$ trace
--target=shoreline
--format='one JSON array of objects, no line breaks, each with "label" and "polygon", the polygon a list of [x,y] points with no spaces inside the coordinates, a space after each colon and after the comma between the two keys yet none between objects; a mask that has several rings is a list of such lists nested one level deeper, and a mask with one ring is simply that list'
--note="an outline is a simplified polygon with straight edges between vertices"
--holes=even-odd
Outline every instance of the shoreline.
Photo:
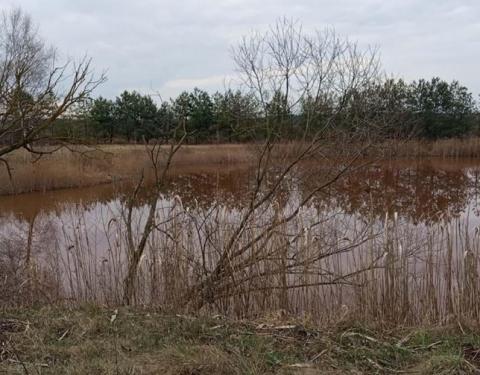
[{"label": "shoreline", "polygon": [[[78,146],[75,152],[64,149],[43,157],[37,161],[24,150],[17,151],[6,157],[12,169],[13,178],[11,181],[5,167],[0,167],[0,196],[17,195],[24,193],[41,192],[88,187],[127,182],[136,178],[142,170],[149,172],[150,164],[145,145],[121,144],[106,144],[92,147]],[[480,138],[469,139],[449,139],[434,141],[423,141],[411,140],[404,142],[387,142],[374,146],[374,152],[381,152],[382,156],[374,155],[364,155],[381,160],[388,160],[437,158],[446,160],[457,159],[480,159]],[[203,168],[246,164],[252,161],[255,148],[258,144],[220,144],[184,145],[175,156],[171,167],[174,173],[185,173]],[[286,153],[295,144],[279,145]]]}]

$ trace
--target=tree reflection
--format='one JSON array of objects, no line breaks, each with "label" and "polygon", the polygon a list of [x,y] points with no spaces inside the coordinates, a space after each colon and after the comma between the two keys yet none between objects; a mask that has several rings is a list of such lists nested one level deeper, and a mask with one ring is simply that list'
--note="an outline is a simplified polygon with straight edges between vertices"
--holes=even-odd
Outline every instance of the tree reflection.
[{"label": "tree reflection", "polygon": [[477,183],[470,177],[470,168],[445,168],[435,166],[428,162],[415,162],[408,166],[392,164],[384,165],[374,165],[358,173],[354,173],[347,176],[329,190],[329,205],[338,206],[348,213],[358,213],[365,216],[384,217],[386,213],[391,215],[396,212],[400,216],[417,223],[421,222],[428,223],[451,219],[460,216],[466,209],[477,193]]},{"label": "tree reflection", "polygon": [[[359,214],[368,217],[383,218],[386,213],[391,214],[395,213],[415,223],[426,223],[452,219],[471,209],[476,216],[480,216],[480,168],[475,161],[455,160],[414,160],[410,161],[391,161],[374,164],[355,172],[347,174],[329,188],[328,192],[315,197],[314,202],[317,207],[327,210],[337,209],[350,214]],[[185,207],[207,208],[217,204],[232,208],[241,208],[249,196],[249,181],[255,178],[254,170],[245,165],[237,166],[223,166],[219,165],[213,168],[195,170],[182,174],[176,173],[171,175],[164,196],[179,196]],[[59,216],[66,207],[79,206],[85,209],[93,209],[100,204],[105,205],[128,197],[133,184],[125,182],[120,185],[105,185],[88,188],[63,190],[44,193],[25,194],[20,196],[0,197],[0,216],[8,217],[12,215],[22,221],[28,222],[38,214],[55,213]],[[339,165],[306,165],[295,171],[291,175],[280,188],[276,197],[277,204],[282,208],[293,196],[293,190],[305,196],[319,179],[327,179],[338,170]],[[147,188],[142,194],[146,199],[149,193]],[[274,177],[275,168],[268,172]],[[138,200],[137,205],[142,206],[142,199]]]}]

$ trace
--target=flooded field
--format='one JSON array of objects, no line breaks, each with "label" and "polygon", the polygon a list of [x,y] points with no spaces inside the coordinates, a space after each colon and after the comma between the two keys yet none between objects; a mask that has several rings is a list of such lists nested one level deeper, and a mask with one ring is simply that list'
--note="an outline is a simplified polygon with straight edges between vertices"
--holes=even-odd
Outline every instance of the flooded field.
[{"label": "flooded field", "polygon": [[[294,171],[273,201],[261,207],[256,215],[250,216],[239,232],[239,226],[248,208],[251,181],[255,178],[255,170],[243,165],[192,170],[174,174],[155,208],[156,227],[147,240],[147,250],[142,256],[134,294],[136,303],[160,306],[164,309],[202,308],[238,316],[250,316],[269,310],[285,310],[322,319],[334,319],[350,315],[407,321],[440,321],[462,312],[465,316],[479,317],[477,265],[480,248],[478,243],[480,162],[472,159],[423,159],[375,162],[363,169],[350,173],[318,194],[291,219],[287,220],[309,189],[310,182],[323,178],[326,168],[306,168],[309,178],[302,178]],[[35,302],[40,300],[78,302],[92,301],[115,305],[123,299],[126,267],[129,261],[129,238],[125,224],[132,187],[127,185],[101,185],[94,187],[0,197],[0,273],[4,274],[0,301]],[[134,242],[141,240],[141,229],[148,216],[148,189],[131,210]],[[202,296],[201,301],[192,302],[192,295]],[[229,249],[229,259],[225,260],[224,249]]]}]

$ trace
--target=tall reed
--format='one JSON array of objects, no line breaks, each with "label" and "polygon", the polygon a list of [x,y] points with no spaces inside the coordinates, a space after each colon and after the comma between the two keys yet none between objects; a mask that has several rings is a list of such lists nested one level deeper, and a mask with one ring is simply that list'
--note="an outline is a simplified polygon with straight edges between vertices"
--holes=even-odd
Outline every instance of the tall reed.
[{"label": "tall reed", "polygon": [[[381,220],[371,220],[311,205],[302,209],[295,219],[277,227],[260,241],[251,242],[270,222],[289,212],[290,202],[274,202],[265,207],[263,214],[250,218],[247,227],[236,244],[237,248],[252,243],[240,258],[231,258],[229,273],[208,288],[194,289],[212,273],[222,256],[222,251],[245,207],[216,203],[206,207],[199,205],[184,207],[180,197],[161,197],[156,213],[158,224],[148,239],[147,249],[141,261],[135,287],[135,304],[156,306],[166,311],[181,312],[192,309],[192,291],[199,290],[206,302],[200,311],[242,317],[252,317],[279,310],[292,314],[311,317],[324,323],[341,319],[374,320],[390,324],[444,323],[454,320],[480,321],[480,309],[478,266],[480,242],[478,228],[473,227],[474,218],[465,217],[430,225],[413,225],[394,214]],[[28,225],[15,230],[15,241],[11,229],[4,232],[0,244],[0,267],[2,271],[3,293],[2,304],[21,304],[38,302],[40,298],[32,299],[32,292],[21,289],[26,285],[34,285],[34,296],[45,296],[44,301],[63,303],[93,303],[115,305],[122,303],[123,285],[128,259],[126,238],[122,218],[123,202],[117,201],[92,207],[71,207],[60,216],[50,215],[37,218],[33,234],[33,261],[35,272],[25,271],[25,251],[28,241]],[[134,220],[138,229],[145,220],[145,209],[140,205],[134,211]],[[11,266],[14,253],[16,267]]]}]

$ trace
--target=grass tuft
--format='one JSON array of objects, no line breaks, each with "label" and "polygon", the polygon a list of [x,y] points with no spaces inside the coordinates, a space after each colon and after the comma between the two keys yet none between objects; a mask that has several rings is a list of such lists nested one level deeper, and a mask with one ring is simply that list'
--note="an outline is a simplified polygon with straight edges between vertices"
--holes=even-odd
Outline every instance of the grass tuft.
[{"label": "grass tuft", "polygon": [[14,329],[1,330],[0,373],[17,374],[33,373],[48,374],[223,374],[310,374],[341,373],[390,374],[402,371],[423,374],[473,374],[480,370],[472,354],[480,345],[480,335],[454,327],[388,330],[378,328],[357,326],[324,328],[290,324],[276,325],[250,321],[233,321],[215,317],[170,316],[147,310],[120,309],[112,322],[113,310],[85,307],[74,310],[58,307],[47,307],[39,309],[5,310],[0,314],[0,322],[17,322]]}]

